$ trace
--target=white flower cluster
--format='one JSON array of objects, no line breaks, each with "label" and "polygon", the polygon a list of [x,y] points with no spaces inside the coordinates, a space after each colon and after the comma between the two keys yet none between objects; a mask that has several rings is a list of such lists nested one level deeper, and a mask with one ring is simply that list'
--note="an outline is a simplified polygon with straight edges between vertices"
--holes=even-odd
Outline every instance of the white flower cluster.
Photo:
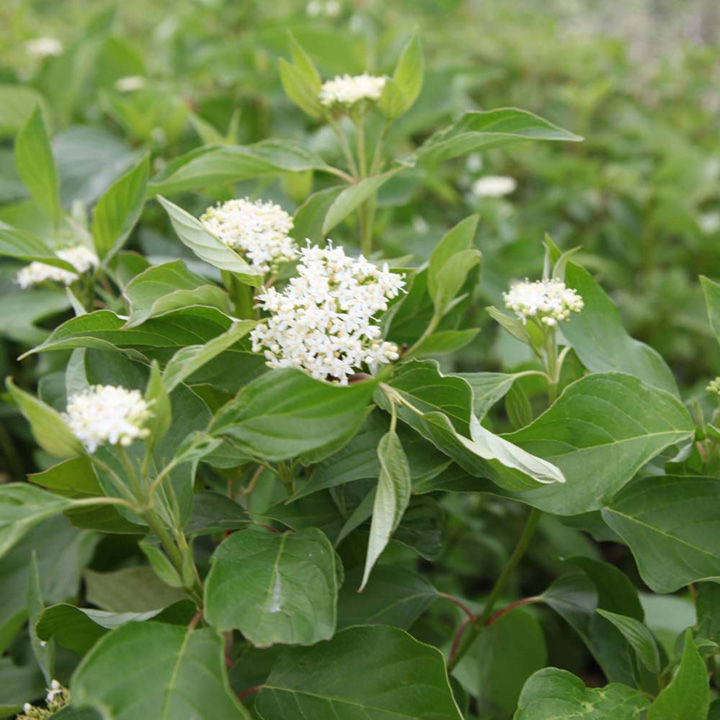
[{"label": "white flower cluster", "polygon": [[51,37],[39,37],[31,40],[26,43],[25,47],[28,54],[34,57],[41,58],[60,55],[62,52],[62,44],[58,39]]},{"label": "white flower cluster", "polygon": [[288,235],[293,227],[293,218],[278,205],[271,202],[254,201],[245,198],[231,200],[209,208],[200,218],[204,226],[228,246],[241,252],[259,274],[265,274],[278,265],[296,258],[298,253],[294,240]]},{"label": "white flower cluster", "polygon": [[23,714],[18,716],[16,720],[48,720],[64,707],[70,702],[70,694],[67,688],[63,687],[57,680],[52,680],[45,699],[47,708],[36,707],[29,703],[25,703],[23,707]]},{"label": "white flower cluster", "polygon": [[69,399],[66,412],[63,416],[74,435],[85,445],[89,452],[94,452],[99,445],[106,443],[128,446],[136,439],[146,437],[150,430],[143,426],[151,416],[149,405],[138,390],[128,390],[119,386],[97,385],[73,396]]},{"label": "white flower cluster", "polygon": [[321,15],[331,18],[337,17],[341,11],[341,4],[335,0],[327,0],[323,2],[320,0],[310,0],[306,7],[306,12],[309,17],[317,17]]},{"label": "white flower cluster", "polygon": [[494,176],[488,175],[480,178],[474,182],[471,189],[473,194],[477,197],[501,197],[513,193],[517,186],[517,182],[514,178],[507,176]]},{"label": "white flower cluster", "polygon": [[115,89],[120,92],[130,92],[142,89],[146,84],[146,79],[142,76],[126,76],[120,78],[115,81],[114,86]]},{"label": "white flower cluster", "polygon": [[530,282],[526,280],[512,285],[509,292],[503,294],[505,305],[514,312],[525,322],[529,318],[533,318],[543,324],[551,327],[556,326],[558,322],[568,320],[572,312],[579,312],[584,306],[583,300],[574,289],[566,287],[564,282],[557,280],[545,280]]},{"label": "white flower cluster", "polygon": [[98,259],[95,253],[83,244],[70,248],[58,250],[56,256],[76,267],[77,273],[37,261],[33,262],[18,272],[16,279],[21,288],[25,289],[31,286],[47,282],[58,282],[68,286],[78,278],[78,274],[83,273],[98,265]]},{"label": "white flower cluster", "polygon": [[337,104],[349,106],[364,100],[375,102],[380,100],[386,81],[385,77],[372,76],[367,73],[361,75],[353,76],[348,75],[338,76],[323,83],[320,92],[320,102],[327,107]]},{"label": "white flower cluster", "polygon": [[401,276],[388,271],[387,266],[380,269],[361,256],[357,259],[347,256],[341,247],[333,247],[331,243],[325,248],[310,245],[301,251],[301,260],[298,266],[298,277],[292,278],[283,291],[269,288],[258,297],[260,307],[271,315],[252,331],[251,336],[254,352],[264,351],[268,366],[277,368],[300,367],[319,379],[333,378],[346,385],[349,377],[364,364],[372,367],[398,359],[398,350],[394,343],[381,341],[380,328],[375,322],[375,314],[387,310],[388,300],[397,296],[406,283]]}]

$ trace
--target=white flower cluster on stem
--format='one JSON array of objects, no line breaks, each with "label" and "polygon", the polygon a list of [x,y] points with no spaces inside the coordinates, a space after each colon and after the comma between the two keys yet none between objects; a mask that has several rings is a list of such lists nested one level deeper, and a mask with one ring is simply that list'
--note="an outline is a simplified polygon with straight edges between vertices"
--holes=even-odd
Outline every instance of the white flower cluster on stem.
[{"label": "white flower cluster on stem", "polygon": [[66,261],[76,268],[77,272],[73,272],[37,261],[31,263],[19,271],[16,277],[17,281],[21,288],[25,289],[31,286],[47,282],[58,282],[67,286],[78,279],[79,274],[84,273],[98,265],[98,259],[95,253],[84,245],[78,245],[74,247],[59,250],[55,253],[59,258]]},{"label": "white flower cluster on stem", "polygon": [[253,268],[260,274],[266,274],[282,263],[293,260],[299,255],[294,240],[288,236],[293,227],[293,218],[277,204],[260,200],[254,202],[245,198],[231,200],[209,208],[200,218],[204,226],[224,243],[244,255]]},{"label": "white flower cluster on stem", "polygon": [[355,76],[345,75],[336,77],[323,83],[319,97],[321,104],[326,106],[341,105],[350,106],[364,100],[375,102],[380,100],[386,81],[385,77],[372,76],[367,73]]},{"label": "white flower cluster on stem", "polygon": [[334,247],[330,241],[326,248],[309,245],[302,250],[297,277],[292,278],[282,292],[270,287],[257,297],[259,306],[269,314],[251,333],[254,353],[263,351],[270,367],[300,367],[317,379],[334,379],[345,385],[351,375],[365,364],[371,368],[398,359],[398,350],[395,344],[383,341],[375,315],[387,309],[389,300],[397,296],[406,283],[402,277],[389,271],[386,266],[380,269],[361,256],[356,259],[346,255],[342,247]]},{"label": "white flower cluster on stem", "polygon": [[144,426],[151,415],[149,405],[138,390],[129,390],[120,386],[96,385],[70,398],[63,417],[73,433],[85,446],[89,452],[93,452],[102,444],[129,446],[135,439],[144,438],[149,434],[149,429]]},{"label": "white flower cluster on stem", "polygon": [[526,323],[529,317],[549,327],[557,326],[558,322],[568,320],[572,312],[579,312],[585,306],[581,297],[574,289],[566,287],[564,282],[554,279],[531,282],[527,281],[518,282],[512,285],[509,291],[503,294],[505,305]]}]

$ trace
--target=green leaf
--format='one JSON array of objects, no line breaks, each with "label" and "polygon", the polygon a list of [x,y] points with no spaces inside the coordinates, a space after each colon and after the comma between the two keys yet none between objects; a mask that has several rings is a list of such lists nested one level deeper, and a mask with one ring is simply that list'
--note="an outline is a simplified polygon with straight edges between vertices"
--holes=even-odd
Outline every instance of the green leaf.
[{"label": "green leaf", "polygon": [[167,432],[170,427],[172,418],[171,405],[168,388],[164,385],[157,361],[153,361],[147,387],[145,393],[145,400],[149,403],[152,416],[148,426],[151,430],[151,434],[147,442],[153,447]]},{"label": "green leaf", "polygon": [[328,166],[320,156],[309,150],[303,144],[287,140],[266,140],[247,146],[208,146],[197,149],[170,162],[163,171],[153,178],[148,187],[148,194],[173,194],[190,191],[205,191],[209,186],[233,183],[252,178],[269,176],[282,172],[303,172],[309,170],[327,170]]},{"label": "green leaf", "polygon": [[6,138],[14,136],[25,124],[30,116],[38,106],[47,117],[47,109],[42,95],[31,87],[17,84],[0,84],[0,137]]},{"label": "green leaf", "polygon": [[533,414],[532,407],[526,393],[520,385],[514,384],[505,396],[505,409],[511,424],[515,428],[522,428],[530,424],[533,420]]},{"label": "green leaf", "polygon": [[[421,91],[423,82],[424,64],[423,52],[419,35],[416,31],[405,47],[399,59],[392,77],[393,84],[400,90],[403,100],[402,109],[399,114],[403,114],[413,105]],[[398,115],[393,114],[389,117],[397,117]]]},{"label": "green leaf", "polygon": [[338,628],[369,624],[390,625],[405,629],[410,627],[434,602],[438,597],[437,591],[423,575],[397,566],[380,565],[375,566],[371,578],[361,594],[356,591],[362,580],[363,568],[358,566],[347,572],[338,598]]},{"label": "green leaf", "polygon": [[222,288],[210,283],[204,278],[189,271],[183,260],[176,260],[151,267],[135,276],[125,288],[124,293],[130,305],[130,312],[126,327],[136,327],[149,318],[190,305],[199,305],[216,307],[225,312],[230,312],[230,304],[227,294]]},{"label": "green leaf", "polygon": [[289,33],[289,44],[293,63],[302,74],[308,84],[315,88],[316,92],[319,93],[322,83],[321,77],[313,62],[310,57],[296,39],[292,33]]},{"label": "green leaf", "polygon": [[322,234],[325,235],[379,189],[384,184],[403,168],[397,168],[380,175],[375,175],[361,180],[357,183],[342,190],[329,206],[322,227]]},{"label": "green leaf", "polygon": [[375,494],[365,567],[359,591],[363,590],[368,581],[373,566],[387,545],[392,534],[397,528],[408,505],[412,489],[408,462],[398,435],[393,429],[381,438],[377,450],[380,466],[377,488]]},{"label": "green leaf", "polygon": [[261,277],[254,273],[251,267],[242,257],[207,230],[201,222],[181,208],[158,195],[157,200],[168,213],[172,225],[180,240],[202,260],[222,270],[230,271],[246,284],[256,286],[261,285]]},{"label": "green leaf", "polygon": [[447,312],[456,296],[460,291],[471,269],[480,262],[481,257],[480,252],[472,247],[479,219],[479,215],[472,215],[461,222],[448,232],[434,250],[429,261],[427,280],[428,291],[433,301],[436,315],[440,317]]},{"label": "green leaf", "polygon": [[238,395],[217,413],[208,431],[215,435],[228,435],[236,439],[238,447],[252,456],[274,461],[286,460],[324,447],[330,443],[350,438],[357,430],[363,419],[377,384],[377,380],[367,380],[347,386],[341,386],[314,379],[299,369],[290,368],[270,371],[242,388]]},{"label": "green leaf", "polygon": [[705,277],[700,275],[700,280],[705,299],[708,317],[711,327],[716,337],[720,342],[720,285]]},{"label": "green leaf", "polygon": [[581,137],[567,131],[532,113],[514,108],[506,108],[479,112],[475,111],[466,113],[457,121],[450,126],[433,134],[418,150],[412,159],[422,162],[437,162],[478,151],[510,146],[527,140],[568,141],[576,142],[581,141]]},{"label": "green leaf", "polygon": [[[404,403],[398,407],[398,416],[406,423],[461,466],[467,472],[474,476],[488,478],[506,490],[517,491],[533,487],[538,483],[563,483],[565,478],[556,467],[483,428],[472,413],[472,393],[468,384],[459,377],[443,376],[433,361],[413,361],[405,364],[398,370],[389,383],[415,410],[411,409]],[[377,402],[388,411],[388,404],[383,395],[378,395]]]},{"label": "green leaf", "polygon": [[216,550],[212,559],[212,566],[205,585],[205,614],[209,623],[222,631],[238,629],[257,647],[266,647],[277,643],[307,645],[332,637],[336,628],[337,575],[335,553],[328,538],[318,528],[309,528],[292,533],[278,533],[255,527],[232,534]]},{"label": "green leaf", "polygon": [[46,125],[40,107],[37,106],[17,136],[15,144],[15,161],[18,172],[36,205],[50,218],[55,226],[59,223],[62,213],[60,199],[58,174],[51,148]]},{"label": "green leaf", "polygon": [[673,592],[692,582],[720,578],[720,518],[717,509],[720,498],[720,480],[708,477],[682,476],[665,476],[640,479],[623,490],[602,511],[605,522],[630,546],[644,581],[656,592],[665,593]]},{"label": "green leaf", "polygon": [[380,109],[383,115],[389,120],[396,119],[403,115],[406,110],[406,100],[403,92],[395,81],[391,78],[387,78],[383,88],[379,104]]},{"label": "green leaf", "polygon": [[100,310],[70,319],[54,330],[46,341],[26,353],[22,357],[45,351],[87,348],[117,352],[122,351],[137,358],[140,352],[167,350],[206,342],[227,331],[234,321],[215,307],[190,306],[169,312],[162,316],[149,319],[137,328],[125,328],[125,320],[108,310]]},{"label": "green leaf", "polygon": [[221,353],[229,349],[249,332],[257,322],[253,320],[236,320],[227,331],[203,344],[184,347],[177,351],[168,362],[163,373],[163,381],[170,392],[187,378]]},{"label": "green leaf", "polygon": [[0,652],[7,648],[28,617],[27,594],[33,555],[37,557],[40,582],[40,591],[45,602],[53,603],[63,601],[77,595],[82,567],[91,560],[96,542],[94,534],[72,528],[65,517],[59,515],[47,519],[29,531],[0,561],[0,575],[3,591],[0,595]]},{"label": "green leaf", "polygon": [[27,591],[28,631],[34,656],[42,672],[48,687],[55,676],[55,647],[53,642],[45,642],[37,635],[36,624],[43,611],[44,605],[41,583],[37,558],[37,554],[33,552]]},{"label": "green leaf", "polygon": [[678,396],[677,385],[671,371],[658,353],[652,348],[630,337],[623,327],[618,310],[607,295],[587,271],[570,262],[566,270],[566,283],[583,297],[584,307],[581,312],[573,314],[569,322],[562,324],[562,332],[584,365],[592,372],[621,371],[636,376],[648,385],[660,388]]},{"label": "green leaf", "polygon": [[599,604],[612,611],[619,611],[623,609],[617,605],[613,598],[599,597],[604,588],[598,584],[597,579],[583,572],[574,572],[560,576],[541,596],[542,600],[570,625],[582,640],[609,681],[633,684],[633,675],[628,646],[623,636],[609,621],[596,613]]},{"label": "green leaf", "polygon": [[648,386],[635,377],[621,373],[600,373],[584,377],[568,386],[555,404],[528,426],[504,437],[511,442],[557,465],[566,477],[567,483],[559,493],[555,486],[521,493],[523,500],[541,509],[557,514],[568,515],[597,510],[605,504],[648,462],[668,446],[686,439],[692,435],[694,427],[687,411],[680,401],[668,392]]},{"label": "green leaf", "polygon": [[58,457],[73,457],[84,453],[81,442],[74,435],[60,414],[51,407],[32,395],[18,388],[8,377],[5,384],[11,396],[29,422],[34,437],[39,446],[49,453]]},{"label": "green leaf", "polygon": [[452,673],[468,691],[477,699],[479,708],[487,712],[502,713],[502,717],[508,717],[516,708],[519,695],[527,678],[547,664],[546,646],[541,625],[532,613],[522,609],[517,609],[502,616],[480,634]]},{"label": "green leaf", "polygon": [[458,373],[457,376],[462,378],[471,386],[473,394],[473,412],[479,421],[483,419],[491,407],[503,397],[512,386],[517,376],[509,373],[480,372],[476,373]]},{"label": "green leaf", "polygon": [[535,673],[527,682],[522,691],[514,720],[606,720],[642,720],[647,710],[650,701],[645,695],[624,684],[612,683],[601,688],[586,688],[580,678],[566,671],[555,668],[545,668]]},{"label": "green leaf", "polygon": [[189,622],[195,612],[194,604],[189,600],[182,600],[164,609],[158,609],[140,613],[134,612],[119,613],[87,608],[81,608],[65,603],[56,604],[45,609],[36,625],[38,636],[45,641],[56,640],[58,644],[77,653],[81,656],[85,655],[99,639],[109,631],[131,622],[142,622],[155,618],[160,621],[170,622],[171,618],[184,623]]},{"label": "green leaf", "polygon": [[30,262],[37,261],[76,273],[76,268],[68,262],[61,259],[39,238],[24,230],[6,227],[0,227],[0,255]]},{"label": "green leaf", "polygon": [[310,116],[317,119],[323,116],[324,110],[319,98],[319,87],[305,75],[302,69],[280,58],[278,62],[282,85],[287,97]]},{"label": "green leaf", "polygon": [[343,190],[343,186],[333,186],[311,194],[298,209],[293,220],[293,228],[289,234],[298,242],[303,243],[307,239],[316,244],[321,244],[324,238],[323,225],[329,209]]},{"label": "green leaf", "polygon": [[249,720],[249,715],[234,697],[225,674],[223,638],[213,629],[194,629],[154,622],[139,623],[133,622],[116,629],[100,639],[74,672],[70,685],[73,707],[92,706],[105,715],[111,707],[113,720],[136,720],[141,717],[168,720],[183,718],[202,720]]},{"label": "green leaf", "polygon": [[453,698],[441,653],[435,648],[417,641],[402,630],[385,626],[360,626],[341,631],[330,641],[307,648],[288,648],[280,654],[257,700],[256,707],[263,720],[286,720],[297,717],[318,718],[332,718],[336,720],[422,720],[461,720],[461,714]]},{"label": "green leaf", "polygon": [[432,333],[413,350],[413,357],[421,358],[428,356],[435,356],[446,355],[457,351],[472,342],[479,332],[479,328],[470,328],[463,330],[447,330]]},{"label": "green leaf", "polygon": [[693,641],[692,630],[688,629],[685,634],[683,651],[680,665],[676,674],[671,683],[661,691],[650,707],[647,716],[648,720],[706,720],[709,708],[710,696],[708,684],[708,672],[704,662]]},{"label": "green leaf", "polygon": [[659,650],[656,642],[649,629],[641,622],[634,618],[604,610],[598,609],[598,614],[610,621],[623,635],[644,665],[653,673],[657,673],[661,670]]},{"label": "green leaf", "polygon": [[16,665],[10,657],[1,657],[0,662],[0,716],[5,717],[14,716],[21,711],[25,703],[31,698],[42,697],[46,691],[47,684],[37,666],[33,662],[22,665]]},{"label": "green leaf", "polygon": [[149,170],[150,156],[146,154],[133,169],[114,182],[98,201],[93,212],[92,227],[92,236],[98,255],[105,263],[122,248],[139,218],[144,206]]},{"label": "green leaf", "polygon": [[186,599],[185,593],[163,583],[148,566],[127,567],[117,571],[101,573],[86,569],[84,574],[87,601],[101,609],[115,613],[142,613],[161,610],[174,603]]}]

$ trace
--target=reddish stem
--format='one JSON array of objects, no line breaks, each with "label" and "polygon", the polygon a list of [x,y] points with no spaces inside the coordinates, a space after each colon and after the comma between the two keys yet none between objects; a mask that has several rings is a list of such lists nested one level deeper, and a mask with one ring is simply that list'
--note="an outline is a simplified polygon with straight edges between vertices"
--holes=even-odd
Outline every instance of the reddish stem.
[{"label": "reddish stem", "polygon": [[508,605],[495,613],[488,619],[486,626],[490,626],[499,620],[502,616],[523,605],[536,603],[543,599],[537,596],[531,596],[533,597],[524,598]]},{"label": "reddish stem", "polygon": [[475,621],[475,616],[471,610],[460,600],[454,596],[444,593],[438,593],[438,596],[451,602],[461,609],[471,621]]},{"label": "reddish stem", "polygon": [[457,630],[455,635],[450,653],[448,662],[452,662],[456,655],[458,650],[461,639],[465,630],[472,620],[468,617],[461,623]]},{"label": "reddish stem", "polygon": [[257,685],[247,689],[243,691],[237,695],[238,699],[242,700],[247,697],[257,693],[265,686],[261,685]]},{"label": "reddish stem", "polygon": [[[459,626],[454,637],[450,653],[448,662],[451,663],[456,655],[463,635],[468,626],[476,621],[476,616],[456,598],[440,593],[440,597],[443,597],[453,602],[466,612],[467,617]],[[523,605],[539,602],[542,598],[538,596],[531,596],[511,603],[494,614],[487,620],[485,626],[488,627],[498,621],[502,616]]]}]

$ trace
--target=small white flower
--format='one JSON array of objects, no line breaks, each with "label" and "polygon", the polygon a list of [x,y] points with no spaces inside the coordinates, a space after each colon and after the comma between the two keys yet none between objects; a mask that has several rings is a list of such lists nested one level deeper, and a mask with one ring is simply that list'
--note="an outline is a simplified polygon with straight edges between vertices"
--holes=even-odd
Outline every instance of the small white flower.
[{"label": "small white flower", "polygon": [[63,416],[74,435],[85,445],[89,452],[94,452],[100,444],[105,444],[128,446],[136,439],[147,437],[149,429],[144,426],[152,414],[149,409],[149,405],[138,390],[128,390],[119,386],[97,385],[69,398],[66,412]]},{"label": "small white flower", "polygon": [[325,16],[332,18],[337,17],[341,11],[341,7],[340,3],[335,0],[327,0],[325,3],[324,12]]},{"label": "small white flower", "polygon": [[525,324],[529,317],[549,327],[555,327],[559,321],[567,321],[572,313],[581,311],[584,305],[582,298],[574,289],[566,287],[564,282],[557,280],[545,280],[530,282],[526,280],[512,285],[509,292],[503,294],[505,305],[519,316]]},{"label": "small white flower", "polygon": [[43,58],[51,56],[57,56],[61,54],[63,49],[61,43],[58,39],[51,37],[38,37],[27,42],[25,46],[27,53],[32,56],[38,58]]},{"label": "small white flower", "polygon": [[337,17],[342,9],[340,3],[335,0],[327,0],[323,2],[320,0],[310,0],[306,6],[306,14],[311,17],[317,17],[321,15],[331,18]]},{"label": "small white flower", "polygon": [[385,77],[372,76],[367,73],[356,76],[345,75],[336,77],[323,83],[320,92],[320,102],[327,107],[338,104],[349,106],[364,100],[375,102],[380,100],[386,81]]},{"label": "small white flower", "polygon": [[50,688],[48,688],[48,692],[46,698],[46,703],[52,703],[54,699],[58,696],[63,694],[64,689],[60,683],[56,680],[52,680]]},{"label": "small white flower", "polygon": [[480,178],[473,183],[472,188],[472,193],[477,197],[499,197],[507,195],[515,191],[517,183],[514,178],[506,176],[492,176],[488,175]]},{"label": "small white flower", "polygon": [[74,266],[78,272],[73,272],[37,261],[32,262],[17,273],[16,279],[21,288],[25,289],[31,286],[47,282],[57,282],[68,286],[77,279],[79,274],[84,273],[98,265],[98,259],[94,252],[84,245],[78,245],[74,247],[59,250],[55,253],[60,259],[64,260]]},{"label": "small white flower", "polygon": [[387,266],[380,269],[361,256],[355,259],[346,255],[342,247],[334,247],[330,241],[325,249],[309,245],[302,250],[297,277],[291,279],[282,292],[270,287],[258,296],[259,306],[270,315],[250,333],[254,352],[263,351],[269,367],[300,367],[318,379],[334,378],[344,385],[355,371],[366,365],[372,369],[377,365],[398,359],[398,348],[392,343],[382,341],[375,315],[387,309],[389,300],[397,296],[405,284],[401,276],[388,271]]},{"label": "small white flower", "polygon": [[114,84],[115,89],[121,92],[132,92],[143,88],[146,84],[146,79],[141,76],[127,76],[118,79]]},{"label": "small white flower", "polygon": [[268,273],[282,263],[293,260],[299,255],[294,240],[288,236],[293,227],[293,218],[275,203],[259,201],[253,202],[247,198],[231,200],[210,208],[200,218],[205,227],[227,245],[243,254],[253,268],[260,274]]}]

